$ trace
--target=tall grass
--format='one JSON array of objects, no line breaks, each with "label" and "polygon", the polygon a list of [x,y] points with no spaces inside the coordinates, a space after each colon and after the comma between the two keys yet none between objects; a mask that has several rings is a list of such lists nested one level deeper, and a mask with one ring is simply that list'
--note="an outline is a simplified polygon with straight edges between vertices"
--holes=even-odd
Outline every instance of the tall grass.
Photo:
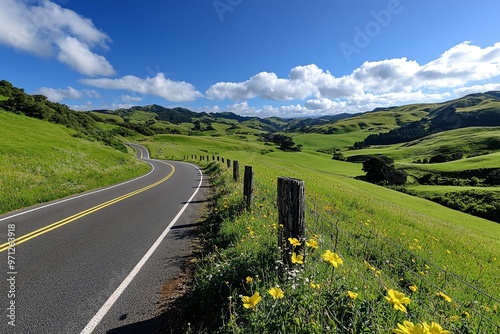
[{"label": "tall grass", "polygon": [[146,164],[139,162],[131,153],[127,154],[115,150],[98,143],[74,137],[72,131],[64,127],[39,120],[6,112],[0,110],[0,123],[2,127],[0,134],[0,190],[0,214],[25,207],[93,189],[117,183],[140,175],[146,172],[149,168]]}]

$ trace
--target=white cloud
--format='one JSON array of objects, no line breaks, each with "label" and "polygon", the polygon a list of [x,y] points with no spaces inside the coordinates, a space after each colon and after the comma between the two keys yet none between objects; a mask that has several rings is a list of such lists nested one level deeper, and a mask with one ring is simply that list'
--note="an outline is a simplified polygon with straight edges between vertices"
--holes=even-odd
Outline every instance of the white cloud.
[{"label": "white cloud", "polygon": [[65,99],[81,99],[82,97],[82,93],[78,90],[68,85],[67,89],[57,89],[45,87],[40,88],[38,91],[39,94],[45,95],[48,99],[49,100],[53,102],[59,102]]},{"label": "white cloud", "polygon": [[90,97],[91,98],[97,99],[101,98],[101,96],[97,91],[93,90],[85,90],[81,91],[84,92],[86,96]]},{"label": "white cloud", "polygon": [[[500,76],[500,43],[483,48],[464,42],[448,50],[436,59],[423,65],[415,61],[404,58],[389,59],[378,61],[367,61],[347,75],[336,77],[327,70],[320,69],[314,64],[292,68],[286,78],[279,78],[275,73],[261,72],[243,82],[222,82],[212,85],[206,92],[206,96],[211,99],[228,99],[237,101],[258,98],[277,101],[305,100],[302,112],[313,111],[320,113],[335,111],[344,112],[367,111],[373,107],[386,106],[421,101],[437,101],[449,98],[452,94],[470,90],[462,87],[467,84]],[[491,85],[487,90],[499,89],[499,85]]]},{"label": "white cloud", "polygon": [[105,75],[105,76],[114,74],[113,66],[102,56],[92,52],[90,48],[98,46],[102,48],[108,48],[106,43],[110,40],[107,35],[96,28],[91,20],[85,18],[71,10],[65,9],[59,5],[47,0],[37,1],[35,5],[33,1],[0,0],[2,9],[0,13],[0,43],[10,46],[16,49],[34,54],[39,56],[54,57],[81,73],[90,76]]},{"label": "white cloud", "polygon": [[104,57],[91,52],[87,44],[83,43],[76,38],[67,36],[66,38],[56,41],[56,44],[59,48],[58,60],[66,64],[81,73],[89,76],[106,75],[110,75],[114,74],[113,67]]},{"label": "white cloud", "polygon": [[88,101],[84,104],[78,105],[69,105],[69,108],[76,111],[80,111],[101,110],[113,110],[125,108],[126,109],[130,108],[134,105],[130,104],[124,103],[123,104],[119,103],[105,104],[107,103],[96,105],[91,102],[92,101]]},{"label": "white cloud", "polygon": [[125,90],[141,94],[151,95],[161,97],[168,101],[177,102],[182,102],[191,101],[203,96],[200,92],[196,91],[192,84],[185,82],[178,82],[165,78],[164,73],[160,73],[155,76],[157,77],[143,79],[135,76],[130,75],[115,79],[102,78],[96,79],[84,79],[80,80],[83,84],[96,87],[108,89]]},{"label": "white cloud", "polygon": [[120,99],[125,102],[138,102],[142,101],[142,98],[137,96],[126,95],[122,95]]},{"label": "white cloud", "polygon": [[347,107],[347,102],[345,101],[335,101],[325,98],[320,98],[322,99],[318,99],[310,100],[306,101],[305,106],[308,110],[330,111],[335,111],[340,110]]},{"label": "white cloud", "polygon": [[458,88],[454,90],[454,94],[457,95],[461,95],[459,96],[466,95],[476,93],[482,93],[490,91],[500,91],[500,83],[496,84],[492,84],[476,85]]},{"label": "white cloud", "polygon": [[55,102],[61,102],[62,100],[71,99],[76,100],[81,99],[85,96],[92,98],[100,98],[100,94],[94,90],[84,90],[80,91],[70,86],[65,89],[58,89],[46,87],[42,87],[36,92],[39,94],[45,95],[50,101]]}]

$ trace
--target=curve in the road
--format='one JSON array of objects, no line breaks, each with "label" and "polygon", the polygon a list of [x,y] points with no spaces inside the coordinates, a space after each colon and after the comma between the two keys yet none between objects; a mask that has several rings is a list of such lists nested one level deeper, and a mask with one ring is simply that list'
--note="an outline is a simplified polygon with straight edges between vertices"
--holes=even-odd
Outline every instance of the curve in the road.
[{"label": "curve in the road", "polygon": [[[169,166],[173,169],[169,174],[162,179],[156,182],[142,188],[123,195],[108,201],[100,204],[51,224],[19,237],[13,242],[7,242],[3,244],[0,244],[0,253],[5,251],[12,247],[16,246],[53,230],[77,220],[83,217],[128,198],[150,189],[168,180],[175,172],[175,167],[169,163],[161,162]],[[13,218],[10,216],[3,219]],[[141,151],[141,157],[142,155],[142,149]]]}]

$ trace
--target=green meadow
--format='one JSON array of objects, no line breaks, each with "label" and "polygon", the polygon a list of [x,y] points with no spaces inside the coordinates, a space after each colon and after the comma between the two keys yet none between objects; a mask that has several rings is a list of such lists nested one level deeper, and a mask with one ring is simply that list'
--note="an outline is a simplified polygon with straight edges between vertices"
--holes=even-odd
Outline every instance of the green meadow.
[{"label": "green meadow", "polygon": [[[405,319],[416,322],[436,322],[454,332],[469,333],[492,328],[482,322],[487,317],[498,324],[499,293],[496,280],[500,273],[500,224],[450,209],[430,201],[362,181],[356,177],[363,175],[361,164],[332,160],[330,155],[314,151],[316,147],[336,147],[348,142],[344,134],[334,135],[307,134],[295,136],[294,141],[304,144],[302,152],[284,152],[256,140],[254,136],[223,136],[219,137],[203,136],[159,135],[140,142],[150,149],[153,157],[192,161],[204,165],[214,156],[239,161],[241,168],[245,165],[253,166],[256,186],[254,207],[249,212],[241,209],[241,185],[230,180],[231,172],[222,162],[211,162],[207,168],[217,169],[219,178],[226,178],[224,189],[212,208],[210,229],[218,231],[217,236],[208,237],[210,249],[218,249],[200,260],[192,299],[199,305],[209,302],[202,295],[219,300],[216,314],[208,313],[220,321],[213,325],[221,332],[248,333],[274,328],[276,332],[319,333],[332,329],[340,333],[365,331],[372,333],[387,332]],[[308,262],[279,270],[279,252],[277,248],[276,183],[279,176],[298,178],[305,182],[307,202],[307,239],[319,241],[319,248],[305,253]],[[404,293],[412,298],[408,313],[393,312],[384,298],[390,288]],[[345,264],[335,271],[320,257],[326,250],[337,251]],[[258,291],[263,303],[247,309],[241,296],[250,298]],[[402,153],[397,145],[383,150],[395,157],[409,160],[410,152]],[[268,290],[279,285],[285,296],[282,301],[273,299]],[[379,149],[343,152],[349,154],[377,154]],[[295,276],[288,281],[282,282],[280,270]],[[498,155],[482,156],[494,166]],[[452,298],[449,303],[438,296],[439,291]],[[324,312],[323,316],[315,317],[313,312]],[[321,290],[311,287],[310,283],[321,286]],[[413,292],[409,286],[417,286],[418,292]],[[197,312],[194,305],[188,312]],[[409,145],[406,150],[417,149]]]},{"label": "green meadow", "polygon": [[2,189],[0,197],[0,214],[22,208],[124,181],[143,174],[150,169],[147,165],[136,160],[131,151],[127,154],[105,146],[101,143],[88,141],[74,136],[75,132],[62,126],[0,110],[0,124],[4,124],[0,133],[0,171],[0,188]]}]

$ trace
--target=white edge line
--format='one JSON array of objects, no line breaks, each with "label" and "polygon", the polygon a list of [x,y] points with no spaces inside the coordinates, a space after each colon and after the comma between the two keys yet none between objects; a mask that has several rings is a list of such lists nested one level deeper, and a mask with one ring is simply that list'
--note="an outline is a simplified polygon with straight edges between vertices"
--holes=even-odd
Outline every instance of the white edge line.
[{"label": "white edge line", "polygon": [[80,334],[90,334],[99,324],[114,304],[132,281],[155,251],[170,231],[173,226],[181,216],[198,192],[203,181],[203,175],[200,169],[197,166],[190,164],[200,171],[200,180],[196,190],[163,232],[142,258],[118,287],[89,322]]},{"label": "white edge line", "polygon": [[154,172],[154,166],[149,162],[145,160],[150,160],[149,155],[145,158],[143,156],[142,160],[148,163],[152,168],[148,173],[133,179],[111,186],[110,186],[97,190],[86,193],[71,197],[38,207],[24,211],[11,215],[7,216],[3,218],[0,218],[0,222],[26,214],[43,209],[66,202],[87,196],[104,191],[117,187],[124,185],[128,183],[133,182],[149,175]]}]

